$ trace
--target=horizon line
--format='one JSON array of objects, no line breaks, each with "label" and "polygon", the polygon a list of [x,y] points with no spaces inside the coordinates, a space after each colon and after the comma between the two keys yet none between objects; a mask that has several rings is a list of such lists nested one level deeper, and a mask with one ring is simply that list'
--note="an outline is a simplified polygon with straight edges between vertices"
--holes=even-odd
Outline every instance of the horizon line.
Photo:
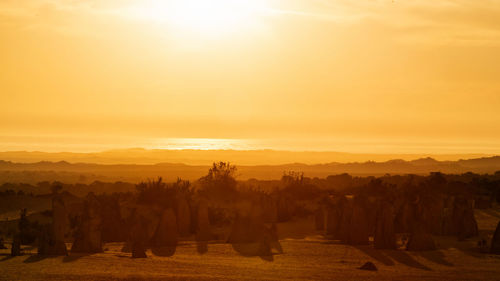
[{"label": "horizon line", "polygon": [[364,155],[404,155],[408,156],[415,155],[419,155],[426,156],[424,155],[448,156],[471,155],[500,156],[500,153],[472,152],[463,152],[447,153],[425,152],[379,152],[381,153],[373,152],[357,152],[333,150],[302,150],[282,149],[266,148],[246,149],[226,148],[210,149],[188,148],[158,148],[136,147],[131,146],[127,148],[115,148],[89,151],[63,150],[58,151],[38,150],[31,150],[27,149],[23,150],[1,150],[0,153],[18,153],[22,152],[27,153],[41,153],[56,154],[61,153],[84,154],[90,154],[111,152],[132,150],[155,151],[176,151],[199,152],[271,152],[294,153],[334,153],[341,154]]}]

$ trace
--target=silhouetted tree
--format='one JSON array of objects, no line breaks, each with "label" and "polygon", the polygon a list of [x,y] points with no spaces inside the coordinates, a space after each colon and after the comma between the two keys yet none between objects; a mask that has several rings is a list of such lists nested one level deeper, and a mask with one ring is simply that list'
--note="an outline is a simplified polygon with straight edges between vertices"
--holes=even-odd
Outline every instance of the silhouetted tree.
[{"label": "silhouetted tree", "polygon": [[138,193],[138,203],[145,204],[154,204],[159,205],[165,207],[173,207],[176,193],[176,189],[167,186],[167,184],[163,182],[161,177],[159,177],[158,180],[149,180],[146,182],[142,182],[136,185],[136,189]]},{"label": "silhouetted tree", "polygon": [[208,174],[200,179],[201,189],[199,192],[204,196],[214,199],[228,200],[235,199],[238,193],[236,189],[237,183],[236,178],[235,180],[237,170],[236,166],[232,165],[228,162],[220,162],[218,163],[213,163],[212,167],[209,169]]}]

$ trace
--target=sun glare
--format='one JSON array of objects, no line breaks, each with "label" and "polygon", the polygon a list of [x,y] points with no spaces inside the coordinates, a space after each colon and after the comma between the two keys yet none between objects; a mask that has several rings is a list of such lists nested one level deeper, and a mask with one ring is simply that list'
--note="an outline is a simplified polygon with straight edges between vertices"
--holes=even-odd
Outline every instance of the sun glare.
[{"label": "sun glare", "polygon": [[263,14],[270,9],[266,0],[173,0],[171,1],[150,1],[141,5],[136,11],[143,17],[155,21],[167,23],[176,29],[181,32],[192,32],[201,35],[219,35],[241,30],[255,25]]},{"label": "sun glare", "polygon": [[247,150],[252,149],[251,142],[247,140],[235,139],[221,139],[199,138],[171,138],[169,139],[159,139],[155,141],[151,148],[159,149],[182,150],[186,149],[201,150]]}]

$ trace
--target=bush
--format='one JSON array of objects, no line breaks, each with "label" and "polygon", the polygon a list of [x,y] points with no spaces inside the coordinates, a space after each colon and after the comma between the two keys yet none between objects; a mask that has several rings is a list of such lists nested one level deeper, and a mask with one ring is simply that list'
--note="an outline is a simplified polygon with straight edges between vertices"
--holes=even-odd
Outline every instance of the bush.
[{"label": "bush", "polygon": [[213,167],[209,169],[207,176],[203,177],[199,180],[201,185],[201,189],[199,191],[200,195],[215,200],[220,200],[224,201],[229,202],[236,199],[238,195],[238,192],[236,188],[237,182],[235,178],[237,170],[235,166],[225,162],[221,162],[217,163],[213,163]]}]

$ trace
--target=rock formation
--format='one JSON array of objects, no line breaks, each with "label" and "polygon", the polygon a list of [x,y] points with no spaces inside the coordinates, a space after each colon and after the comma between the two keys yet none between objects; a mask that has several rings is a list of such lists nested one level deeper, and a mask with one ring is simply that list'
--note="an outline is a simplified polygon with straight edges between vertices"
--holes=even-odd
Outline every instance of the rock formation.
[{"label": "rock formation", "polygon": [[321,231],[325,229],[325,218],[323,210],[321,207],[317,209],[315,213],[315,229],[319,231]]},{"label": "rock formation", "polygon": [[154,241],[153,245],[156,247],[175,246],[177,245],[178,237],[177,225],[178,225],[173,209],[166,209],[162,214],[157,230],[153,239]]},{"label": "rock formation", "polygon": [[415,213],[413,204],[407,200],[406,199],[397,213],[395,220],[395,231],[399,233],[410,233],[413,228],[412,224],[415,220]]},{"label": "rock formation", "polygon": [[415,225],[415,226],[412,232],[406,247],[407,251],[427,251],[436,250],[436,246],[433,239],[432,235],[428,233],[423,223],[419,223]]},{"label": "rock formation", "polygon": [[438,235],[442,235],[442,224],[444,209],[444,201],[439,194],[429,194],[426,196],[422,197],[420,207],[417,209],[420,215],[421,221],[425,223],[424,226],[427,232]]},{"label": "rock formation", "polygon": [[352,206],[352,210],[351,221],[349,227],[349,231],[350,233],[348,238],[347,243],[351,245],[367,245],[369,242],[369,235],[368,222],[366,213],[365,208],[365,200],[360,198],[354,198]]},{"label": "rock formation", "polygon": [[118,198],[110,196],[105,196],[108,198],[105,198],[101,205],[101,232],[103,242],[118,242],[126,240],[128,233],[128,229],[124,217],[121,216],[121,209],[120,204]]},{"label": "rock formation", "polygon": [[38,240],[38,255],[66,255],[68,254],[65,242],[65,235],[67,227],[67,217],[66,210],[64,202],[61,197],[55,196],[52,201],[52,215],[53,219],[51,227],[47,226],[42,229],[41,234]]},{"label": "rock formation", "polygon": [[492,201],[495,201],[489,196],[482,196],[479,195],[475,196],[474,208],[477,209],[487,209],[492,208]]},{"label": "rock formation", "polygon": [[376,228],[374,238],[374,245],[376,249],[396,249],[396,242],[394,228],[394,208],[390,203],[386,202],[381,202],[377,213],[377,217]]},{"label": "rock formation", "polygon": [[[128,238],[122,249],[123,252],[136,252],[133,256],[142,257],[145,250],[150,247],[156,247],[156,244],[160,245],[165,244],[165,222],[161,228],[160,223],[164,212],[161,207],[156,206],[138,205],[129,202],[121,206],[121,216],[125,218],[124,222],[128,231]],[[177,231],[176,219],[172,209],[170,209],[173,215],[173,219],[171,215],[167,220],[174,221],[173,227],[168,227],[169,230],[174,229]],[[162,232],[164,234],[159,234],[158,232]]]},{"label": "rock formation", "polygon": [[271,196],[267,195],[263,195],[261,198],[261,202],[260,202],[263,212],[263,218],[264,222],[269,223],[273,223],[277,222],[278,218],[278,212],[277,203]]},{"label": "rock formation", "polygon": [[100,226],[101,223],[100,212],[99,213],[100,204],[96,197],[93,193],[89,193],[87,196],[85,201],[83,213],[80,219],[75,235],[75,239],[71,250],[72,252],[91,253],[95,253],[102,252],[102,246]]},{"label": "rock formation", "polygon": [[196,239],[198,241],[208,241],[212,239],[212,234],[211,234],[209,218],[208,213],[208,205],[206,201],[204,200],[200,200],[197,210],[197,218]]},{"label": "rock formation", "polygon": [[365,211],[367,220],[368,232],[369,236],[373,237],[375,232],[377,216],[377,211],[376,213],[377,205],[377,198],[374,196],[368,196],[365,202]]},{"label": "rock formation", "polygon": [[0,249],[6,249],[8,248],[4,245],[4,241],[3,238],[0,238]]},{"label": "rock formation", "polygon": [[452,201],[454,201],[454,197],[452,197],[445,201],[445,206],[442,213],[441,228],[441,235],[454,235],[456,232],[454,225],[453,218],[453,205]]},{"label": "rock formation", "polygon": [[145,229],[146,225],[142,217],[136,217],[130,233],[131,246],[132,258],[147,258],[145,245],[147,244],[146,239],[146,233]]},{"label": "rock formation", "polygon": [[11,256],[18,256],[22,254],[21,247],[21,240],[19,236],[17,235],[15,235],[13,239],[12,245],[11,248]]},{"label": "rock formation", "polygon": [[38,255],[67,255],[67,249],[65,244],[63,241],[57,240],[55,238],[54,232],[49,225],[45,225],[42,229],[40,234],[38,238]]},{"label": "rock formation", "polygon": [[190,207],[187,200],[185,196],[179,196],[177,197],[176,210],[176,215],[178,232],[181,237],[188,236],[192,233],[190,228],[191,224],[191,220]]},{"label": "rock formation", "polygon": [[47,225],[43,227],[38,238],[38,255],[53,255],[55,256],[64,255],[64,256],[68,254],[68,250],[66,248],[65,238],[66,230],[68,225],[67,221],[66,208],[64,202],[60,196],[54,196],[52,199],[52,225]]},{"label": "rock formation", "polygon": [[243,216],[238,215],[235,220],[231,228],[231,231],[227,241],[229,243],[251,243],[256,242],[259,240],[261,233],[260,233],[263,223],[252,220],[249,216],[241,217]]},{"label": "rock formation", "polygon": [[338,230],[338,238],[345,243],[347,243],[350,241],[351,229],[351,224],[352,216],[353,212],[352,199],[347,200],[344,196],[342,198],[339,205],[341,212],[340,222]]},{"label": "rock formation", "polygon": [[473,208],[467,208],[464,213],[462,222],[459,227],[458,230],[458,238],[461,240],[477,236],[479,231],[478,230],[478,226],[474,216],[474,212]]},{"label": "rock formation", "polygon": [[491,242],[491,247],[490,252],[493,254],[500,254],[500,220],[499,223],[498,223]]},{"label": "rock formation", "polygon": [[238,214],[234,222],[227,242],[232,244],[234,249],[241,254],[251,256],[255,255],[264,256],[270,256],[272,248],[276,248],[279,252],[283,252],[278,240],[276,225],[274,224],[269,228],[265,225],[260,217],[244,215]]},{"label": "rock formation", "polygon": [[473,237],[478,235],[478,230],[477,223],[474,216],[473,201],[467,200],[464,198],[457,198],[454,203],[454,206],[452,218],[454,234],[461,240]]},{"label": "rock formation", "polygon": [[490,247],[489,247],[486,239],[482,238],[477,242],[477,246],[480,253],[490,253]]},{"label": "rock formation", "polygon": [[291,199],[284,195],[282,195],[278,198],[277,205],[277,218],[278,222],[284,222],[289,221],[294,214],[295,210],[295,208],[294,204]]},{"label": "rock formation", "polygon": [[149,246],[154,238],[157,231],[160,223],[161,217],[164,211],[160,208],[153,206],[149,206],[139,205],[135,211],[136,219],[140,219],[143,226],[144,236],[145,234],[144,241],[146,246]]},{"label": "rock formation", "polygon": [[146,251],[146,250],[142,241],[134,241],[132,244],[132,248],[131,250],[132,254],[132,258],[147,258]]},{"label": "rock formation", "polygon": [[330,202],[327,206],[326,208],[327,212],[326,211],[327,216],[326,221],[326,235],[330,235],[334,239],[339,239],[339,229],[340,221],[342,216],[341,211],[339,205],[335,202]]}]

